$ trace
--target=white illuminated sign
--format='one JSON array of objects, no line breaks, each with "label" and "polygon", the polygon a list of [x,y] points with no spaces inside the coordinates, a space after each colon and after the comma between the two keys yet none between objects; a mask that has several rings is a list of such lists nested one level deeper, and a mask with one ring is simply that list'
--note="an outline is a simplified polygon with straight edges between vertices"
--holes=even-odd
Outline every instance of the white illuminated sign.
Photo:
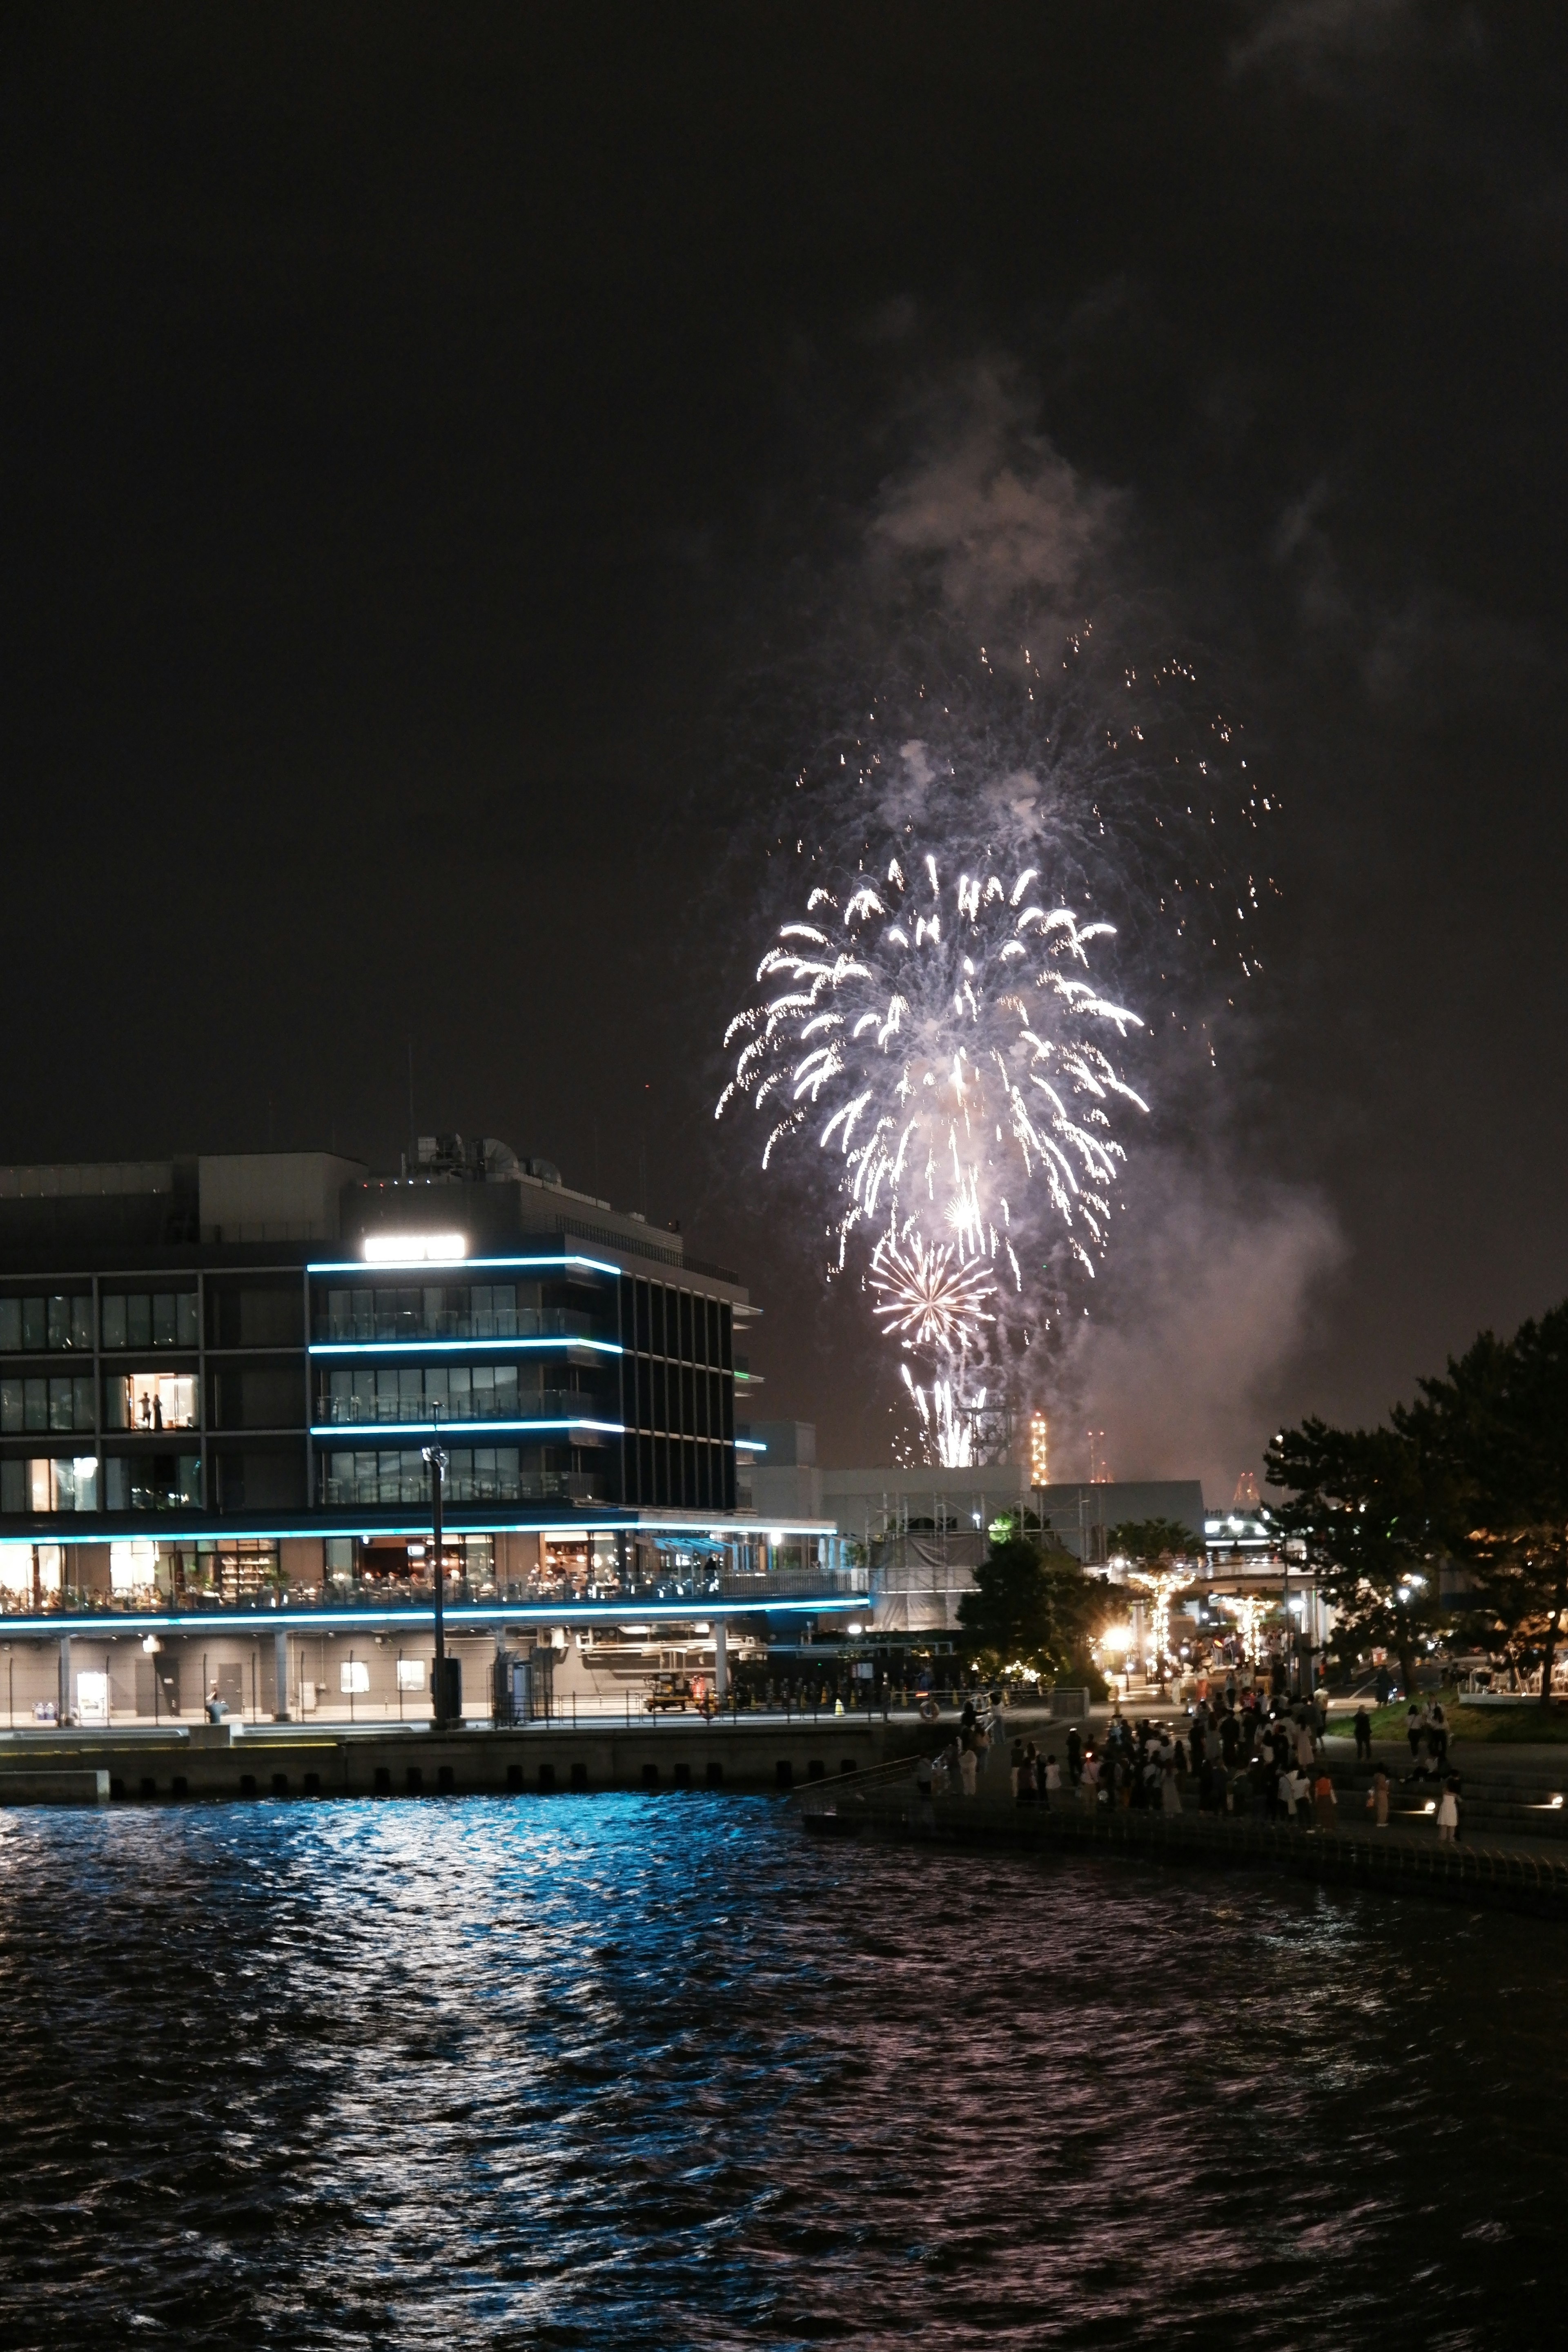
[{"label": "white illuminated sign", "polygon": [[374,1263],[455,1262],[464,1260],[468,1255],[466,1237],[456,1233],[404,1235],[387,1234],[366,1235],[363,1245],[365,1261]]}]

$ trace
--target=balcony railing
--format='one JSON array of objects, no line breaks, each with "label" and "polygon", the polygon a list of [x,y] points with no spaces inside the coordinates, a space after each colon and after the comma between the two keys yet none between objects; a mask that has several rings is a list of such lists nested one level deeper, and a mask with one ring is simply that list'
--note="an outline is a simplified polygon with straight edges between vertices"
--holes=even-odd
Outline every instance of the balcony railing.
[{"label": "balcony railing", "polygon": [[[719,1607],[760,1611],[784,1601],[843,1600],[864,1592],[865,1577],[856,1571],[810,1569],[735,1576],[703,1561],[639,1576],[629,1562],[626,1575],[602,1563],[588,1576],[560,1569],[499,1582],[490,1569],[451,1565],[444,1580],[445,1598],[453,1605],[616,1602],[630,1608],[654,1603],[688,1602],[699,1617]],[[156,1582],[112,1592],[77,1586],[45,1592],[38,1602],[15,1588],[0,1591],[0,1615],[102,1614],[108,1616],[179,1611],[215,1615],[276,1607],[283,1617],[291,1607],[429,1608],[433,1588],[426,1573],[376,1572],[363,1561],[358,1573],[332,1570],[313,1585],[285,1580],[276,1571],[245,1561],[243,1587],[214,1571],[206,1583],[185,1569],[176,1580],[161,1562]]]},{"label": "balcony railing", "polygon": [[[448,1471],[443,1486],[447,1505],[497,1502],[539,1502],[555,1500],[586,1503],[604,1499],[598,1482],[587,1473],[515,1472],[489,1474],[481,1472]],[[350,1473],[322,1476],[321,1502],[328,1507],[390,1507],[403,1506],[429,1506],[430,1492],[427,1474],[402,1471],[374,1475]]]},{"label": "balcony railing", "polygon": [[379,1311],[373,1295],[354,1299],[353,1314],[317,1315],[312,1334],[316,1344],[363,1344],[423,1339],[487,1341],[531,1338],[591,1339],[603,1336],[588,1314],[575,1309],[505,1309],[490,1313],[413,1310]]},{"label": "balcony railing", "polygon": [[382,1425],[404,1426],[489,1420],[615,1419],[616,1404],[579,1391],[543,1390],[510,1394],[503,1402],[488,1394],[455,1407],[449,1401],[423,1396],[317,1397],[316,1424],[370,1429]]}]

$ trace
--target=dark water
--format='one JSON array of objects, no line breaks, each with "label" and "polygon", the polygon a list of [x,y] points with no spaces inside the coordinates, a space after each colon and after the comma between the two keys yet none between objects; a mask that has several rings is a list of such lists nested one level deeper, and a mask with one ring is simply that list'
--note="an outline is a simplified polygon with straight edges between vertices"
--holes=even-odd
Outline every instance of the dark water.
[{"label": "dark water", "polygon": [[1461,2347],[1554,2342],[1567,2276],[1568,2038],[1563,2028],[1563,1929],[1521,1920],[1084,1858],[991,1862],[804,1841],[791,1815],[768,1802],[694,1797],[199,1808],[0,1817],[0,2339],[5,2346],[567,2347],[860,2345]]}]

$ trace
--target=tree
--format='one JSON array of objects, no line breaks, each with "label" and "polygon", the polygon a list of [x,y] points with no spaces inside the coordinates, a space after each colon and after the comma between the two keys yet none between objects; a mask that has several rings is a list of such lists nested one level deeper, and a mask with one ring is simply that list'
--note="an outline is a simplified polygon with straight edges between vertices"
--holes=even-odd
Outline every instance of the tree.
[{"label": "tree", "polygon": [[1089,1580],[1071,1555],[1055,1547],[1048,1549],[1009,1529],[991,1540],[985,1558],[975,1570],[973,1589],[962,1596],[958,1612],[960,1629],[971,1652],[988,1655],[1000,1668],[1016,1663],[1041,1673],[1057,1674],[1074,1661],[1085,1667],[1089,1641],[1105,1605],[1103,1589]]},{"label": "tree", "polygon": [[1205,1554],[1203,1538],[1178,1522],[1158,1517],[1144,1521],[1121,1523],[1107,1531],[1108,1555],[1124,1557],[1129,1562],[1143,1568],[1168,1570],[1175,1564],[1201,1563]]},{"label": "tree", "polygon": [[1440,1380],[1421,1381],[1419,1403],[1395,1417],[1401,1427],[1447,1474],[1452,1547],[1470,1568],[1478,1587],[1478,1618],[1512,1656],[1525,1639],[1539,1643],[1542,1656],[1541,1704],[1550,1706],[1553,1665],[1568,1601],[1568,1301],[1523,1324],[1509,1342],[1484,1332]]},{"label": "tree", "polygon": [[1422,1433],[1400,1427],[1341,1431],[1314,1417],[1276,1436],[1266,1453],[1267,1479],[1289,1496],[1270,1513],[1286,1538],[1298,1540],[1352,1637],[1396,1650],[1405,1693],[1413,1691],[1418,1643],[1436,1624],[1438,1566],[1442,1551],[1443,1479]]}]

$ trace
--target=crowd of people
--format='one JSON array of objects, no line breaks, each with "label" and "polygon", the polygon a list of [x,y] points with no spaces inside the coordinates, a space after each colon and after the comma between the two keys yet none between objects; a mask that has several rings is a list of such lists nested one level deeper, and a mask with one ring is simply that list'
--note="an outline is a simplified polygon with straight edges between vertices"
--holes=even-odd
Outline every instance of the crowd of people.
[{"label": "crowd of people", "polygon": [[[1097,1748],[1076,1725],[1066,1731],[1060,1758],[1033,1738],[1007,1738],[998,1693],[984,1714],[973,1699],[964,1706],[957,1730],[936,1757],[921,1760],[916,1777],[931,1795],[1003,1793],[1003,1772],[1013,1801],[1025,1805],[1072,1801],[1089,1808],[1182,1811],[1185,1789],[1194,1786],[1200,1811],[1334,1830],[1339,1822],[1338,1796],[1324,1754],[1325,1708],[1316,1702],[1289,1702],[1278,1694],[1238,1688],[1233,1680],[1200,1699],[1180,1730],[1148,1717],[1131,1723],[1117,1710]],[[1408,1709],[1413,1780],[1444,1775],[1448,1736],[1439,1703]],[[1458,1828],[1458,1780],[1449,1773],[1436,1810],[1439,1840],[1451,1841]],[[1381,1768],[1373,1774],[1365,1809],[1374,1827],[1389,1823],[1390,1780]],[[1357,1758],[1371,1763],[1371,1725],[1363,1708],[1355,1723]]]}]

